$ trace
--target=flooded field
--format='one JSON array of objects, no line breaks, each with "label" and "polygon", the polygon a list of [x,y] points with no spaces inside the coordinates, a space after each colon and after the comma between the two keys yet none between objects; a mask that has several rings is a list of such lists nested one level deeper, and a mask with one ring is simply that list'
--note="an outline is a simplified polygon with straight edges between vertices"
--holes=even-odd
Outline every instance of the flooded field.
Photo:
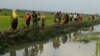
[{"label": "flooded field", "polygon": [[0,56],[100,56],[100,25],[98,25],[93,27],[87,28],[83,28],[83,29],[76,32],[74,32],[64,35],[58,36],[54,38],[49,40],[50,41],[39,42],[37,43],[27,44],[20,46],[16,46],[11,49],[6,53],[1,55]]}]

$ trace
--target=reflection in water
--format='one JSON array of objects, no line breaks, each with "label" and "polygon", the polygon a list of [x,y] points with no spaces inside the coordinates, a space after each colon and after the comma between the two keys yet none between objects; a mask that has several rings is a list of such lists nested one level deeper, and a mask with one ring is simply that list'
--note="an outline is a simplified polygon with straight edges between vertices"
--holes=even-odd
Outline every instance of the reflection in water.
[{"label": "reflection in water", "polygon": [[76,31],[78,32],[74,32],[73,35],[74,36],[73,41],[76,41],[79,37],[78,36],[80,35],[81,31]]},{"label": "reflection in water", "polygon": [[93,32],[100,32],[100,25],[96,25],[98,26],[94,26],[94,28]]},{"label": "reflection in water", "polygon": [[29,48],[25,48],[25,52],[24,56],[29,56],[28,49]]},{"label": "reflection in water", "polygon": [[67,39],[68,41],[68,35],[67,37],[66,35],[62,37],[62,42],[63,44],[66,43]]},{"label": "reflection in water", "polygon": [[96,56],[100,56],[100,40],[97,40],[96,47]]},{"label": "reflection in water", "polygon": [[11,51],[10,49],[10,56],[16,56],[16,50],[12,49]]},{"label": "reflection in water", "polygon": [[39,44],[38,46],[40,54],[43,52],[43,44]]},{"label": "reflection in water", "polygon": [[[75,38],[73,37],[74,33],[70,35],[72,36],[70,38],[69,35],[66,35],[62,37],[57,37],[52,40],[54,41],[51,41],[45,44],[42,44],[40,43],[33,46],[24,48],[24,51],[19,54],[21,54],[26,53],[22,56],[94,56],[95,54],[95,49],[96,51],[96,56],[100,56],[100,41],[94,42],[85,43],[81,42],[69,41],[69,39],[70,41],[72,37]],[[10,56],[19,56],[17,55],[16,54],[16,50],[11,50],[10,52]],[[61,42],[64,44],[59,43]],[[20,49],[19,53],[21,51]]]},{"label": "reflection in water", "polygon": [[91,27],[90,31],[93,31],[94,29],[94,27]]},{"label": "reflection in water", "polygon": [[60,45],[60,41],[58,37],[57,37],[53,39],[53,46],[56,50],[57,47],[58,49]]},{"label": "reflection in water", "polygon": [[70,39],[71,38],[71,34],[69,34]]},{"label": "reflection in water", "polygon": [[31,47],[31,51],[30,56],[37,56],[38,50],[38,48],[36,44],[35,46],[33,46]]},{"label": "reflection in water", "polygon": [[[44,43],[39,43],[35,45],[33,45],[30,47],[26,47],[20,50],[16,50],[12,49],[9,53],[8,51],[9,54],[5,54],[2,56],[100,56],[100,40],[94,41],[92,41],[88,42],[89,38],[88,40],[87,37],[85,39],[87,40],[80,40],[80,38],[84,38],[79,36],[81,34],[85,34],[93,32],[97,32],[95,31],[95,27],[93,27],[89,29],[88,28],[83,30],[84,31],[80,30],[76,32],[72,32],[74,33],[64,35],[61,37],[55,37],[52,41],[51,39],[48,43],[42,44]],[[21,50],[25,49],[24,50],[24,51]],[[76,41],[79,40],[81,41]],[[21,55],[16,55],[19,54]],[[91,34],[90,36],[92,36]]]}]

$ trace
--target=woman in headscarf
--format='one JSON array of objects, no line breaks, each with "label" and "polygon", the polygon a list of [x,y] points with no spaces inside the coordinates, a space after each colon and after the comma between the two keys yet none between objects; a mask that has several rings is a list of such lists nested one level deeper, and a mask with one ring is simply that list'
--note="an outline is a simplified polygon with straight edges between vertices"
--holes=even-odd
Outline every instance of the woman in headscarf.
[{"label": "woman in headscarf", "polygon": [[11,19],[12,23],[11,26],[13,30],[16,30],[18,23],[18,16],[16,10],[17,9],[13,9],[12,14],[12,19],[11,17],[12,21]]},{"label": "woman in headscarf", "polygon": [[26,25],[29,29],[30,24],[31,16],[29,12],[26,12],[25,17],[26,23]]}]

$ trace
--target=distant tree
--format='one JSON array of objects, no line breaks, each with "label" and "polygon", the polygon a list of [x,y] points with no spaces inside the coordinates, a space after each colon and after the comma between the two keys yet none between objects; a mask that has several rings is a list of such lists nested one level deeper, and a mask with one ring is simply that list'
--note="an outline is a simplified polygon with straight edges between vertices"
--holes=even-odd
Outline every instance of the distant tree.
[{"label": "distant tree", "polygon": [[0,9],[0,12],[2,12],[2,9]]}]

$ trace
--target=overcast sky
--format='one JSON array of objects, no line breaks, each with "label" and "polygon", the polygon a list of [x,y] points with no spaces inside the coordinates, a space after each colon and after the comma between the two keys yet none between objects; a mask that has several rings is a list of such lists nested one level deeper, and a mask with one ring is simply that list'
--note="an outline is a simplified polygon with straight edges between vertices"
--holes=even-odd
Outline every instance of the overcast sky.
[{"label": "overcast sky", "polygon": [[100,15],[100,0],[0,0],[0,8],[9,8],[14,9],[12,8],[19,9],[34,10],[49,11],[59,11],[68,12],[72,12],[75,13],[73,12],[84,13],[90,13],[88,14],[92,13],[90,14],[99,13]]}]

